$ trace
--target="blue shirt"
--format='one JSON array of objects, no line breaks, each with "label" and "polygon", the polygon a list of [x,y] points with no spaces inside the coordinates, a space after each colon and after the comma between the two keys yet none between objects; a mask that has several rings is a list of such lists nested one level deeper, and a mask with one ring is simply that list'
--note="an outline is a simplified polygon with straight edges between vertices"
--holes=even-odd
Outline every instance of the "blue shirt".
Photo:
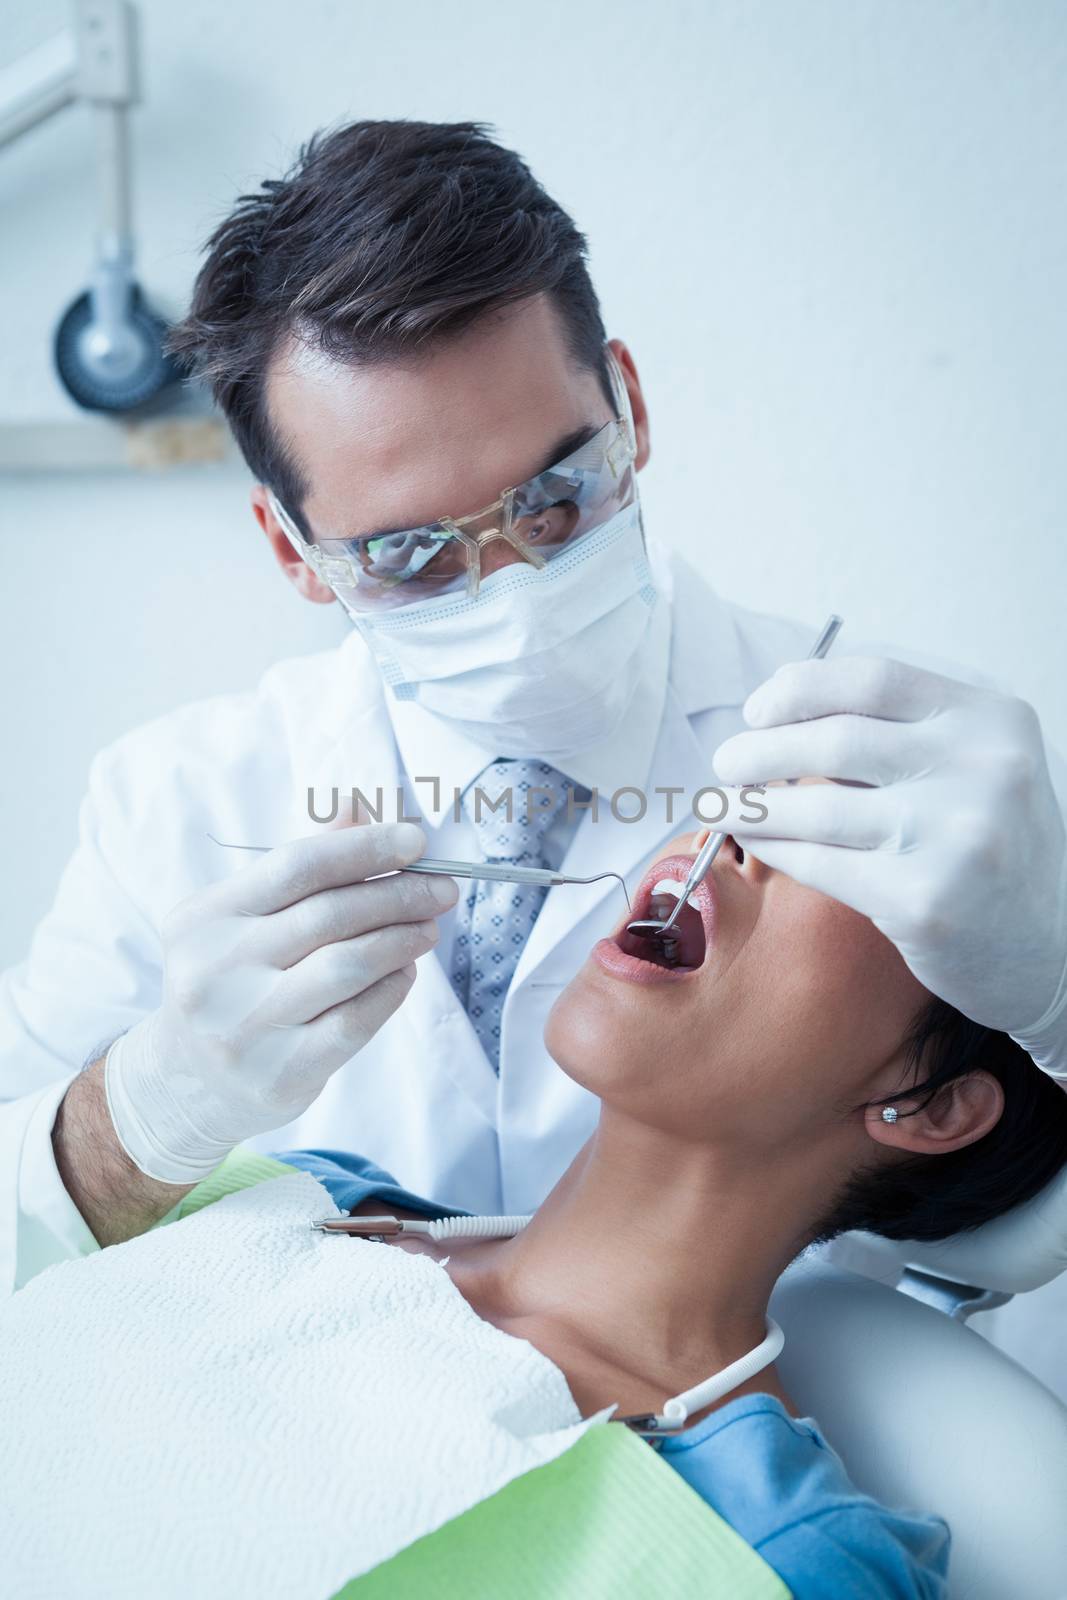
[{"label": "blue shirt", "polygon": [[[796,1600],[946,1600],[949,1531],[943,1519],[885,1508],[853,1486],[841,1461],[810,1419],[794,1419],[775,1396],[753,1393],[730,1402],[680,1434],[655,1441],[662,1457],[778,1574]],[[370,1197],[431,1217],[464,1214],[403,1190],[387,1172],[361,1157],[343,1151],[288,1151],[277,1158],[310,1173],[325,1187],[341,1211],[350,1211]]]}]

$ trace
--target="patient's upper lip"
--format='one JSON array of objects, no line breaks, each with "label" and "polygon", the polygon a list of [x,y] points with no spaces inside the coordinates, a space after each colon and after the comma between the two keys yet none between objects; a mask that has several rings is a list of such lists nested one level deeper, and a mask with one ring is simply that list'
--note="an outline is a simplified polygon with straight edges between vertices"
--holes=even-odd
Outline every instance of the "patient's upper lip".
[{"label": "patient's upper lip", "polygon": [[[661,858],[653,863],[643,877],[633,895],[633,909],[618,931],[633,921],[648,919],[653,887],[664,878],[674,879],[680,886],[684,883],[693,864],[694,855],[676,854]],[[707,873],[702,882],[687,898],[701,916],[706,942],[710,949],[713,940],[718,902],[713,870]]]}]

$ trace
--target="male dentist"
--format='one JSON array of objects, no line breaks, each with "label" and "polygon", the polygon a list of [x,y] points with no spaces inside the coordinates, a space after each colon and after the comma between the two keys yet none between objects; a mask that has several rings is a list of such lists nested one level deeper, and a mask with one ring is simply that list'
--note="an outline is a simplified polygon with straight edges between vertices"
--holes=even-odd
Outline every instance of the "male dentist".
[{"label": "male dentist", "polygon": [[[822,773],[843,782],[771,790],[766,810],[730,808],[724,824],[762,860],[872,916],[923,983],[981,1024],[1011,1032],[1047,1071],[1067,1078],[1067,849],[1036,716],[1022,701],[911,665],[855,654],[800,664],[815,629],[738,610],[655,544],[643,527],[635,477],[649,459],[649,421],[635,364],[624,342],[606,339],[579,232],[518,159],[474,123],[360,122],[311,141],[288,177],[241,198],[214,235],[175,349],[210,381],[253,474],[252,507],[280,569],[309,602],[341,602],[354,625],[340,648],[273,665],[255,690],[194,703],[131,732],[96,756],[80,818],[80,841],[25,962],[4,977],[0,1002],[0,1267],[8,1290],[50,1263],[141,1232],[242,1140],[266,1148],[344,1146],[373,1157],[413,1190],[474,1211],[521,1213],[535,1208],[592,1129],[596,1104],[552,1064],[541,1042],[545,1014],[622,902],[611,880],[556,888],[387,874],[426,854],[635,876],[693,818],[721,820],[711,789]],[[378,827],[318,826],[356,786]],[[210,582],[210,549],[188,546]],[[281,846],[260,856],[227,846]]]}]

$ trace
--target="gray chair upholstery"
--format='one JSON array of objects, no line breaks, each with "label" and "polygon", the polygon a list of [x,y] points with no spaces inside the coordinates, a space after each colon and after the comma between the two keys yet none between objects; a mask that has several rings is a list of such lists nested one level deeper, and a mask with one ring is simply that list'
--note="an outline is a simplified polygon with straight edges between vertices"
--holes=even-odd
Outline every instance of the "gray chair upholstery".
[{"label": "gray chair upholstery", "polygon": [[[846,1271],[814,1252],[793,1265],[778,1284],[770,1309],[787,1334],[778,1368],[800,1413],[812,1416],[844,1461],[856,1485],[885,1503],[943,1515],[953,1533],[950,1592],[954,1600],[1067,1600],[1067,1408],[1030,1374],[951,1314],[925,1303],[931,1282],[996,1290],[1000,1299],[1046,1283],[1067,1265],[1067,1178],[1065,1173],[1033,1201],[979,1230],[934,1245],[898,1244],[864,1235],[851,1236],[879,1267],[874,1277]],[[962,1287],[955,1298],[962,1307],[975,1305],[975,1294]],[[898,1280],[922,1298],[892,1285]]]}]

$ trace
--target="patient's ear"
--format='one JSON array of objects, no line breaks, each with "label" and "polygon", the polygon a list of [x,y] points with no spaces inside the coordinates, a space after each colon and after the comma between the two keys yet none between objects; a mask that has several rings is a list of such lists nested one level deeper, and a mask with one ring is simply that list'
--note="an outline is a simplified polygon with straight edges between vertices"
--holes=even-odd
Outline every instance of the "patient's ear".
[{"label": "patient's ear", "polygon": [[883,1106],[869,1106],[865,1113],[866,1132],[877,1142],[908,1152],[929,1155],[945,1154],[975,1142],[991,1130],[1002,1115],[1004,1104],[1003,1090],[997,1078],[985,1070],[975,1070],[950,1081],[939,1090],[929,1104],[921,1108],[921,1098],[912,1101],[905,1098],[893,1102],[898,1114],[896,1121],[885,1122],[882,1115]]}]

